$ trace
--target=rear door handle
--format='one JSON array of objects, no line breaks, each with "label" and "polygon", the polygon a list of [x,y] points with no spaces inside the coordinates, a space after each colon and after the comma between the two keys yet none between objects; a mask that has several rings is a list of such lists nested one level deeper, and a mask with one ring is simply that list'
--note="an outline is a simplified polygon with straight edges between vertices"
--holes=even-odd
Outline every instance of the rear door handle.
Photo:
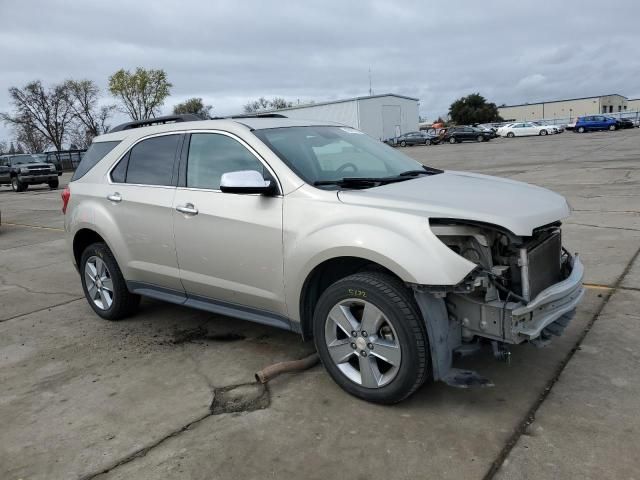
[{"label": "rear door handle", "polygon": [[175,207],[178,212],[189,215],[196,215],[198,214],[198,210],[192,203],[188,203],[184,205],[180,205]]},{"label": "rear door handle", "polygon": [[112,202],[118,203],[122,201],[122,199],[121,195],[117,192],[114,193],[107,196],[107,199]]}]

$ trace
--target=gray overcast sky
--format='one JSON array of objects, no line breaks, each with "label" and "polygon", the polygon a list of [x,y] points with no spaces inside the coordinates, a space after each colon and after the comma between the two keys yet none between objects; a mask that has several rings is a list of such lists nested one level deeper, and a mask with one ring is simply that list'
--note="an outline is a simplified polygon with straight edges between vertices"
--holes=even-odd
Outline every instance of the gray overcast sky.
[{"label": "gray overcast sky", "polygon": [[[237,113],[248,100],[261,96],[282,96],[293,101],[328,100],[368,94],[368,70],[371,66],[374,93],[398,93],[420,98],[420,113],[430,119],[446,113],[453,99],[477,91],[498,104],[614,93],[640,98],[640,2],[635,0],[582,1],[483,1],[412,2],[324,0],[320,1],[234,1],[116,0],[102,1],[80,0],[0,0],[0,111],[10,110],[7,87],[21,86],[36,78],[48,85],[69,78],[90,78],[106,89],[108,75],[121,68],[133,69],[137,66],[165,69],[174,87],[164,109],[169,112],[173,104],[192,96],[200,96],[214,106],[214,115]],[[12,132],[0,124],[0,139],[8,140]]]}]

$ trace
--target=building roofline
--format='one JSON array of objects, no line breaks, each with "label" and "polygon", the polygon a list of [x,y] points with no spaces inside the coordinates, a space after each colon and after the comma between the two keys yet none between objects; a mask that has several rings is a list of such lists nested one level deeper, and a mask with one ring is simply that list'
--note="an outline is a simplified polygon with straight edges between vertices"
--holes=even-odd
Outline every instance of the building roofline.
[{"label": "building roofline", "polygon": [[546,101],[517,104],[510,105],[498,106],[498,108],[502,108],[517,107],[526,106],[539,105],[553,103],[557,103],[571,101],[590,99],[596,99],[609,96],[619,96],[624,98],[628,100],[632,100],[620,94],[615,93],[613,94],[608,94],[593,96],[582,97],[565,99],[557,100]]},{"label": "building roofline", "polygon": [[419,99],[402,95],[390,93],[385,94],[381,94],[368,96],[362,96],[345,99],[313,103],[304,104],[296,105],[289,107],[278,109],[261,111],[260,113],[268,113],[285,111],[290,110],[296,110],[298,109],[319,106],[357,101],[390,96],[414,101],[418,102]]}]

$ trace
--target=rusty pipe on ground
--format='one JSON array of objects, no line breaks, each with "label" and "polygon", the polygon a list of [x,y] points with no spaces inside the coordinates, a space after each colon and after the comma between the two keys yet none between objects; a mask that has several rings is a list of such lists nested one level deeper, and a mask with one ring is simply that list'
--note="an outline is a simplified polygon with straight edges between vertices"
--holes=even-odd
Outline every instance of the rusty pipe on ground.
[{"label": "rusty pipe on ground", "polygon": [[282,362],[277,363],[266,367],[256,373],[255,378],[259,383],[264,384],[283,373],[303,371],[314,366],[320,361],[317,353],[314,353],[306,357],[298,360]]}]

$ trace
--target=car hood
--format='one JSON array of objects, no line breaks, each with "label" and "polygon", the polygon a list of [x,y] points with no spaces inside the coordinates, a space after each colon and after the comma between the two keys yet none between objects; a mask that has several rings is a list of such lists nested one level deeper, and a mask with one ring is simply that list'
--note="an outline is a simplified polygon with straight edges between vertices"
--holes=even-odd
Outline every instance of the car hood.
[{"label": "car hood", "polygon": [[564,197],[549,190],[522,182],[466,172],[447,171],[443,173],[385,185],[365,190],[343,190],[338,192],[338,198],[344,203],[369,207],[417,213],[429,218],[448,218],[477,221],[500,226],[519,236],[529,236],[535,228],[569,217],[570,209]]}]

